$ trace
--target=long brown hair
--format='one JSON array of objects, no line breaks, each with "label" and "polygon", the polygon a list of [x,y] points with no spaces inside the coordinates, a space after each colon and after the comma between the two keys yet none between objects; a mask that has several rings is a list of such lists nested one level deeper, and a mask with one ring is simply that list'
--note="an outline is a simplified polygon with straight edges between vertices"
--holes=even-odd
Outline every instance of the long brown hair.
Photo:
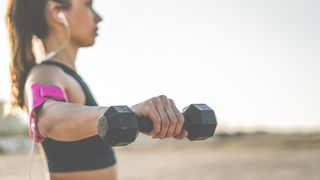
[{"label": "long brown hair", "polygon": [[[9,38],[11,54],[10,55],[10,64],[11,86],[11,103],[13,107],[17,107],[24,108],[24,88],[27,77],[31,69],[37,64],[35,56],[33,52],[33,45],[32,40],[34,36],[42,40],[47,37],[48,33],[48,28],[45,11],[46,11],[48,0],[9,0],[7,9],[6,20]],[[71,5],[69,0],[54,0],[62,5],[64,9],[68,9]]]}]

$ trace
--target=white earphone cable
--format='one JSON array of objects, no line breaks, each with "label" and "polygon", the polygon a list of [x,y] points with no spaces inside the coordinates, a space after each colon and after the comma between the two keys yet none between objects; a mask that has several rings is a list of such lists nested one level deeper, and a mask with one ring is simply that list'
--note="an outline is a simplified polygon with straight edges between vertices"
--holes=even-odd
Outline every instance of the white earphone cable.
[{"label": "white earphone cable", "polygon": [[55,56],[66,46],[70,39],[71,35],[71,29],[69,27],[68,23],[66,19],[63,19],[64,25],[67,30],[66,37],[64,41],[60,47],[59,47],[55,50],[48,53],[43,59],[43,61],[46,60],[48,60],[54,57]]},{"label": "white earphone cable", "polygon": [[[66,36],[65,40],[63,42],[60,47],[59,47],[55,50],[50,52],[44,57],[42,61],[50,59],[57,55],[67,44],[69,42],[71,35],[71,29],[69,27],[68,23],[66,19],[63,19],[65,28],[67,29]],[[32,140],[31,150],[28,159],[28,167],[27,178],[30,180],[32,180],[32,173],[31,175],[32,169],[32,161],[34,152],[35,142]]]},{"label": "white earphone cable", "polygon": [[32,174],[31,176],[32,166],[32,161],[34,152],[35,142],[32,140],[31,148],[30,153],[28,157],[28,163],[27,168],[28,168],[27,172],[27,176],[26,177],[30,180],[32,180]]}]

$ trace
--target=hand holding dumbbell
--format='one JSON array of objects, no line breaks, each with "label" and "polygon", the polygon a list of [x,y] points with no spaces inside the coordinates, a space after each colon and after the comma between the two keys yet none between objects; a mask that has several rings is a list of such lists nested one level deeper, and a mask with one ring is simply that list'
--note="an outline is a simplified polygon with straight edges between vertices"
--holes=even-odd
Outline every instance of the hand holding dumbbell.
[{"label": "hand holding dumbbell", "polygon": [[[206,105],[204,104],[192,104],[186,107],[185,107],[183,111],[183,115],[185,119],[185,121],[183,125],[183,129],[187,130],[188,134],[188,139],[193,140],[203,140],[213,136],[217,124],[215,116],[214,111]],[[152,121],[147,117],[137,117],[138,127],[140,132],[148,132],[152,131],[153,127]]]},{"label": "hand holding dumbbell", "polygon": [[[153,121],[148,117],[142,117],[141,114],[138,114],[139,118],[128,106],[112,106],[100,117],[98,125],[98,132],[100,137],[108,144],[112,146],[121,146],[126,145],[132,142],[137,138],[138,132],[149,132],[153,130],[154,121]],[[191,140],[201,140],[213,136],[217,124],[213,110],[204,104],[194,104],[187,107],[183,110],[183,114],[185,121],[182,128],[188,131],[188,138]]]}]

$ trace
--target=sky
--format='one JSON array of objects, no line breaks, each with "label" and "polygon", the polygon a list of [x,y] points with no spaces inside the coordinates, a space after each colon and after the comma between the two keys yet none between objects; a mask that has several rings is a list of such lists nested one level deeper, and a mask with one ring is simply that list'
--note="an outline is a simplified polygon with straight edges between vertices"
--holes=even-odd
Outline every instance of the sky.
[{"label": "sky", "polygon": [[[298,130],[306,131],[311,130],[319,131],[320,121],[320,0],[270,0],[266,1],[244,0],[240,1],[234,0],[219,1],[215,0],[134,0],[94,0],[94,7],[104,19],[99,26],[99,35],[93,47],[80,49],[76,63],[78,72],[88,84],[99,104],[104,106],[119,105],[126,105],[130,106],[156,96],[163,94],[174,100],[179,109],[193,103],[205,103],[214,109],[220,129],[263,129],[283,131]],[[0,7],[0,99],[8,100],[10,92],[8,65],[9,67],[9,51],[4,20],[6,0],[0,0]]]}]

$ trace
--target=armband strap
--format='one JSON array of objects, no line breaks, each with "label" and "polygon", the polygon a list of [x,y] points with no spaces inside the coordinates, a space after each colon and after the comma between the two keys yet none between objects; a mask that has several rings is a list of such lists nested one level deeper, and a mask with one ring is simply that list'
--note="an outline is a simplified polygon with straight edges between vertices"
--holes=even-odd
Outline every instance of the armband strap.
[{"label": "armband strap", "polygon": [[45,138],[39,132],[37,127],[38,121],[38,117],[39,111],[41,107],[47,100],[51,98],[60,101],[68,102],[68,100],[64,91],[64,90],[57,86],[53,85],[45,85],[37,83],[35,83],[31,86],[32,90],[32,94],[31,101],[29,101],[30,118],[29,119],[29,133],[33,140],[38,143],[42,142]]}]

